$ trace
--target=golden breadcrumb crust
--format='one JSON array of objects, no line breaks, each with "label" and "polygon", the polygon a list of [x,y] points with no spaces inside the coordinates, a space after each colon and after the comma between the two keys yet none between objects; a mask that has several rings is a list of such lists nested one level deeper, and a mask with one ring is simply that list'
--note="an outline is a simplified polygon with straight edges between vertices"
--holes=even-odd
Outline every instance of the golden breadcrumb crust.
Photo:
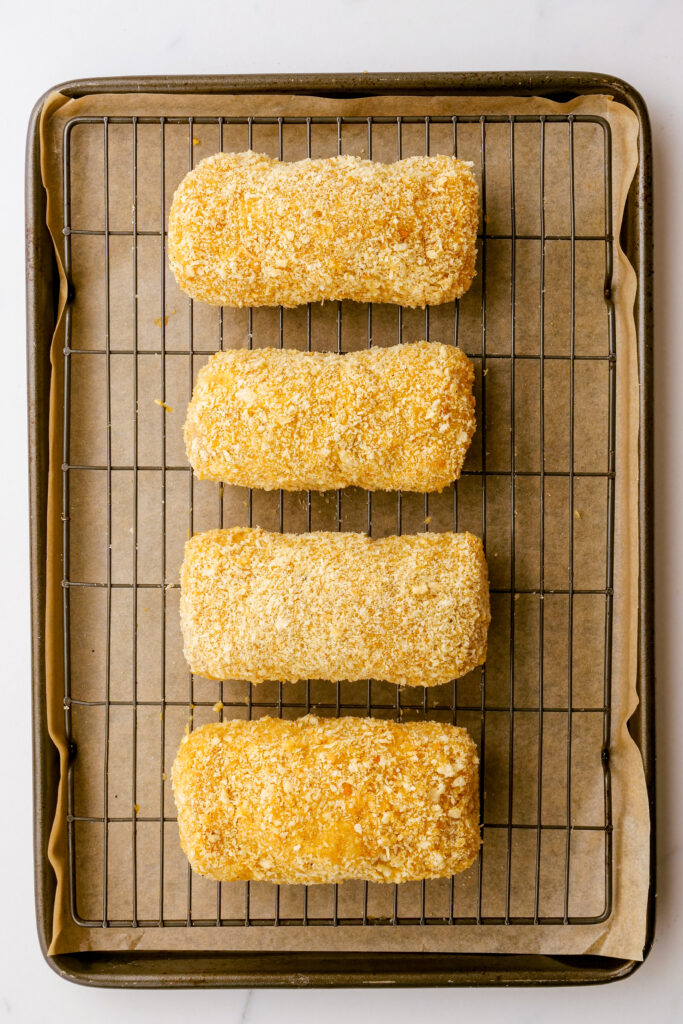
[{"label": "golden breadcrumb crust", "polygon": [[354,879],[396,883],[445,876],[467,869],[477,857],[480,844],[478,817],[478,761],[475,744],[465,729],[437,722],[398,723],[368,718],[320,719],[311,715],[291,721],[269,718],[206,725],[184,737],[173,768],[173,782],[182,847],[196,873],[221,881],[262,880],[283,883],[326,883]]},{"label": "golden breadcrumb crust", "polygon": [[417,343],[336,355],[272,349],[226,351],[215,354],[198,374],[184,429],[188,458],[199,478],[266,490],[335,489],[354,485],[369,490],[406,490],[424,492],[440,490],[458,477],[475,428],[472,366],[464,353],[449,344]]},{"label": "golden breadcrumb crust", "polygon": [[205,159],[183,179],[176,191],[169,215],[168,242],[170,264],[179,286],[193,298],[218,306],[294,306],[310,302],[345,299],[415,306],[444,303],[460,296],[469,288],[475,272],[479,190],[469,164],[449,156],[413,157],[387,164],[346,156],[284,163],[250,151],[241,153],[220,153]]},{"label": "golden breadcrumb crust", "polygon": [[311,678],[339,681],[371,678],[403,685],[437,685],[463,675],[484,662],[490,613],[487,568],[481,541],[469,533],[438,533],[370,539],[362,534],[321,532],[295,535],[239,527],[198,534],[187,542],[181,573],[181,617],[185,654],[193,673],[215,679],[298,681]]}]

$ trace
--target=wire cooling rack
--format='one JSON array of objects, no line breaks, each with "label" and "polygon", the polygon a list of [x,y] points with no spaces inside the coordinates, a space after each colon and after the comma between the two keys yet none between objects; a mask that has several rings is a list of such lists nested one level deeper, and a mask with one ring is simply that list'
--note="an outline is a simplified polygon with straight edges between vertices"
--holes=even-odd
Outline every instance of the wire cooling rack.
[{"label": "wire cooling rack", "polygon": [[[373,117],[73,118],[64,135],[64,267],[70,290],[65,315],[64,436],[62,479],[65,724],[70,756],[67,783],[68,865],[73,919],[87,927],[274,925],[580,924],[598,922],[611,914],[613,871],[609,758],[613,575],[616,351],[610,290],[613,254],[610,128],[605,120],[587,115],[547,116]],[[213,883],[192,876],[178,846],[169,771],[185,723],[266,714],[294,716],[308,712],[413,719],[427,717],[468,726],[480,747],[483,849],[476,866],[457,878],[399,886],[349,882],[335,886],[281,887],[263,883]],[[373,534],[468,528],[484,538],[491,570],[493,620],[487,666],[443,688],[398,690],[380,683],[218,684],[192,677],[182,665],[177,619],[178,534],[240,522],[276,529],[358,529]],[[383,160],[438,150],[473,160],[481,187],[482,219],[477,282],[460,303],[418,311],[340,303],[294,311],[206,309],[180,295],[168,274],[165,234],[170,194],[198,157],[222,148],[267,150],[281,159],[349,152]],[[476,366],[477,434],[459,484],[434,496],[343,491],[334,496],[255,493],[195,482],[174,437],[198,367],[218,348],[267,344],[335,350],[424,338],[461,344]],[[96,297],[78,289],[83,266],[99,267]],[[80,435],[95,391],[101,400],[85,443]],[[600,300],[587,310],[582,302],[588,274]],[[94,541],[82,515],[89,494],[88,516],[99,523]],[[144,661],[149,648],[159,659],[154,673]],[[157,544],[159,557],[150,571],[147,550]],[[153,338],[149,331],[148,303],[156,307]],[[588,139],[593,156],[587,171],[582,162]]]}]

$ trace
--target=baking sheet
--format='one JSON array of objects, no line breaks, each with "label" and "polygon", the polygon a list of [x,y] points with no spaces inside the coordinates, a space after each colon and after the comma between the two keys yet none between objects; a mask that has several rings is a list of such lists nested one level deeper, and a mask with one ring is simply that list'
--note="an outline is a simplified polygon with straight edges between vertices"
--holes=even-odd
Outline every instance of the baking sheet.
[{"label": "baking sheet", "polygon": [[[620,252],[614,274],[617,350],[617,446],[611,768],[615,859],[613,913],[596,925],[372,927],[83,928],[74,924],[68,908],[64,785],[49,850],[59,881],[51,953],[90,949],[352,949],[586,953],[637,958],[642,955],[648,880],[648,815],[642,763],[625,725],[635,705],[637,585],[637,368],[632,308],[636,276]],[[56,94],[47,101],[43,117],[43,170],[48,193],[48,219],[59,256],[63,252],[61,177],[63,126],[72,116],[387,115],[590,113],[605,117],[613,128],[613,222],[618,226],[636,161],[636,117],[603,97],[586,97],[566,105],[535,99],[384,97],[344,101],[292,96],[94,96],[72,101]],[[188,520],[189,473],[169,471],[166,500],[166,698],[179,701],[161,720],[157,706],[137,709],[138,917],[155,917],[160,777],[170,768],[180,734],[193,710],[195,724],[215,718],[216,684],[196,679],[190,696],[177,623],[177,572],[187,531],[217,526],[217,488],[194,483],[192,523]],[[486,348],[486,470],[510,470],[510,363],[509,356],[514,307],[516,354],[539,352],[539,243],[516,241],[517,295],[510,303],[510,240],[487,241]],[[160,356],[138,357],[139,465],[158,465],[165,419],[167,465],[185,466],[181,429],[192,376],[208,357],[187,358],[188,304],[166,271],[163,328],[167,353],[164,397],[172,412],[159,408]],[[537,714],[517,713],[511,756],[509,711],[488,715],[485,822],[506,820],[509,758],[513,760],[513,821],[534,826],[537,800]],[[47,660],[49,729],[65,760],[61,634],[60,514],[63,320],[53,346]],[[106,473],[71,472],[72,579],[104,580],[106,573]],[[71,464],[106,465],[106,394],[102,356],[72,356]],[[82,700],[102,700],[105,617],[101,588],[72,591],[72,695]],[[100,349],[103,341],[104,236],[73,237],[73,348]],[[606,362],[575,363],[575,470],[605,473]],[[604,586],[606,485],[603,476],[575,479],[575,587]],[[571,821],[602,825],[601,715],[573,711]],[[576,243],[576,354],[605,354],[604,243]],[[602,703],[604,609],[587,595],[574,597],[573,708]],[[102,124],[73,130],[71,226],[104,230]],[[78,751],[74,781],[76,814],[102,816],[102,709],[81,707],[73,712]],[[604,233],[601,129],[575,131],[576,233]],[[569,242],[546,242],[545,352],[565,354],[569,343]],[[539,471],[538,361],[515,361],[515,470]],[[514,707],[538,702],[538,596],[515,594]],[[516,479],[515,588],[521,591],[539,586],[538,476]],[[162,327],[159,237],[138,236],[138,342],[140,351],[159,348]],[[515,233],[539,234],[538,126],[515,126]],[[566,712],[544,714],[543,823],[567,821]],[[544,706],[561,708],[568,700],[567,598],[545,597]],[[131,236],[110,236],[110,343],[112,352],[132,347]],[[545,233],[569,234],[567,126],[548,124],[546,130]],[[586,832],[573,836],[570,915],[594,916],[604,898],[602,832],[597,845]],[[487,232],[510,234],[509,125],[487,127]],[[545,471],[567,470],[568,364],[545,364]],[[566,477],[546,478],[545,588],[566,587],[568,542]],[[510,478],[488,477],[487,550],[494,588],[510,584]],[[160,700],[159,592],[142,590],[139,602],[137,678],[138,700]],[[111,710],[108,815],[132,816],[132,715]],[[130,231],[132,198],[130,126],[109,126],[109,231]],[[217,126],[166,126],[165,209],[188,164],[218,149]],[[138,488],[138,581],[160,579],[159,479],[150,470]],[[158,125],[138,127],[138,232],[160,230]],[[111,359],[112,463],[131,465],[133,357],[122,355]],[[130,592],[112,590],[111,698],[129,702],[133,677]],[[486,682],[487,705],[509,706],[510,596],[496,594]],[[102,915],[102,828],[94,824],[77,841],[78,907],[84,917]],[[132,561],[132,473],[113,474],[112,580],[129,580]],[[109,917],[132,917],[130,823],[110,827]],[[533,913],[536,832],[514,831],[510,902],[513,916]],[[486,917],[505,913],[507,832],[486,831],[484,857]],[[185,916],[187,880],[173,822],[166,824],[164,915]],[[543,850],[542,905],[549,915],[563,914],[565,832],[558,830],[555,845]],[[481,272],[460,309],[458,343],[472,355],[481,348]],[[481,478],[464,476],[458,487],[459,528],[480,533]],[[336,311],[332,304],[312,310],[312,347],[336,348]],[[344,304],[344,350],[366,345],[366,308]],[[217,349],[216,310],[193,306],[195,348]],[[398,312],[394,307],[373,307],[373,344],[395,344]],[[453,491],[429,498],[429,529],[453,528]],[[359,492],[343,492],[343,529],[365,529],[366,498]],[[373,535],[396,531],[395,496],[374,497]],[[278,344],[278,311],[253,313],[254,344]],[[223,346],[246,344],[247,312],[224,311]],[[373,130],[373,158],[396,159],[396,123]],[[453,307],[432,307],[428,335],[435,340],[452,340]],[[224,525],[246,521],[246,492],[224,488]],[[254,493],[254,524],[277,529],[279,512],[275,498]],[[284,343],[306,346],[306,311],[285,312]],[[476,867],[456,881],[456,906],[469,916],[477,890]],[[335,496],[314,496],[313,529],[336,527]],[[423,496],[403,496],[403,531],[425,527]],[[193,914],[215,914],[215,884],[193,881]],[[478,162],[481,126],[459,126],[459,155]],[[338,125],[315,129],[313,156],[337,153]],[[300,496],[285,496],[285,529],[305,529],[306,512]],[[306,155],[305,125],[283,132],[285,160]],[[254,125],[253,148],[277,155],[278,127]],[[427,333],[423,311],[403,312],[403,340],[416,340]],[[424,126],[403,125],[403,156],[424,152]],[[343,151],[366,155],[366,129],[344,125]],[[458,704],[474,708],[481,691],[476,674],[458,683]],[[272,917],[272,888],[254,886],[253,917]],[[431,125],[431,152],[452,152],[452,127]],[[444,912],[448,883],[429,883],[428,903],[436,917]],[[328,915],[331,893],[316,886],[309,896],[309,914]],[[223,149],[246,149],[246,127],[224,127]],[[223,886],[222,915],[239,916],[242,892]],[[282,916],[300,914],[301,892],[283,890]],[[359,893],[351,884],[341,894],[340,912],[356,913]],[[410,916],[420,898],[414,888],[403,887],[400,913]],[[462,710],[457,719],[479,739],[479,714]],[[464,468],[481,469],[481,429]],[[369,910],[386,913],[387,893],[376,887]],[[430,693],[430,713],[438,717],[447,697]],[[312,699],[329,702],[330,687],[319,683]],[[223,692],[238,702],[245,684],[233,683]],[[389,700],[388,689],[375,684],[377,704]],[[160,728],[166,739],[165,764],[158,753]],[[417,694],[403,691],[403,705],[418,704]],[[477,359],[478,412],[481,408],[481,363]],[[174,813],[170,790],[165,792],[166,813]]]}]

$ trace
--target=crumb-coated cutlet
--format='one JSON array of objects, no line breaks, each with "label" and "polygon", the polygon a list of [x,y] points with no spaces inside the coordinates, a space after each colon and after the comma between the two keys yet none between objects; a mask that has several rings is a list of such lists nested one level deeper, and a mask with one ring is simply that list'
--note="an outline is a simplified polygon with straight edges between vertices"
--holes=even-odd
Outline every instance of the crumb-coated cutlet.
[{"label": "crumb-coated cutlet", "polygon": [[192,672],[213,679],[274,680],[294,682],[309,679],[345,680],[376,679],[403,685],[438,685],[463,675],[484,662],[490,617],[487,567],[481,541],[470,533],[426,533],[373,539],[358,533],[319,532],[296,535],[237,527],[195,535],[187,542],[181,573],[180,611],[185,653]]},{"label": "crumb-coated cutlet", "polygon": [[310,715],[295,720],[267,719],[207,724],[183,738],[173,769],[173,785],[182,847],[195,871],[214,880],[260,880],[283,883],[325,883],[359,879],[381,882],[402,882],[443,877],[467,869],[477,857],[480,844],[478,809],[478,759],[474,742],[465,729],[434,721],[406,723],[364,718],[321,719]]},{"label": "crumb-coated cutlet", "polygon": [[386,164],[351,156],[284,162],[251,152],[219,153],[204,160],[185,176],[175,193],[169,216],[168,247],[171,268],[181,289],[197,300],[220,306],[294,306],[311,302],[344,299],[415,307],[449,302],[467,292],[475,273],[479,189],[469,164],[450,156],[413,157]]},{"label": "crumb-coated cutlet", "polygon": [[199,479],[217,480],[244,487],[293,490],[324,490],[356,486],[369,490],[439,491],[458,477],[475,429],[472,364],[464,353],[452,345],[422,342],[351,352],[344,355],[264,348],[255,350],[239,349],[216,353],[198,373],[184,428],[188,458]]}]

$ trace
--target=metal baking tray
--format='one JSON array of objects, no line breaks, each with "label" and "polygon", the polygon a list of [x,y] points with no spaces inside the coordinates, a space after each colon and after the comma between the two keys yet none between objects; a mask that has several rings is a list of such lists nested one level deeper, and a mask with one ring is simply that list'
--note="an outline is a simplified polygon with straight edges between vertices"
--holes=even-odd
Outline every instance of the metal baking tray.
[{"label": "metal baking tray", "polygon": [[[651,250],[651,156],[647,113],[639,95],[624,83],[601,76],[566,73],[448,75],[278,76],[124,79],[73,82],[59,88],[69,96],[128,91],[200,93],[279,92],[340,96],[387,94],[544,95],[559,101],[590,92],[608,93],[634,110],[640,120],[640,165],[627,203],[621,242],[639,277],[636,313],[641,381],[640,519],[641,591],[639,709],[629,725],[643,755],[653,824],[654,810],[651,512],[651,379],[652,341]],[[379,954],[292,952],[197,954],[100,953],[63,955],[47,959],[60,975],[81,983],[117,986],[193,985],[212,986],[300,985],[382,985],[569,984],[616,980],[634,971],[639,963],[598,957],[471,954]],[[38,121],[43,99],[39,100],[30,123],[27,158],[27,246],[29,413],[31,480],[33,672],[36,825],[35,844],[38,927],[43,952],[49,944],[55,881],[45,852],[56,800],[58,769],[56,753],[47,734],[44,710],[44,631],[47,467],[47,419],[50,381],[49,356],[59,282],[50,238],[45,223],[45,196],[40,177]],[[611,830],[607,817],[604,823],[606,870],[605,907],[598,921],[610,914]],[[654,923],[654,829],[647,945],[651,945]],[[479,876],[479,912],[473,923],[493,923],[481,913],[482,880]],[[365,903],[359,925],[369,925],[366,888]],[[65,455],[64,490],[68,493],[68,459]],[[66,563],[64,600],[68,602],[69,575]],[[421,924],[427,924],[423,890]],[[546,923],[537,910],[531,924]],[[102,926],[126,923],[102,919]],[[322,923],[338,924],[335,895],[334,920]],[[455,922],[451,895],[450,924]],[[565,897],[565,923],[570,924]],[[395,898],[394,924],[398,923]]]}]

